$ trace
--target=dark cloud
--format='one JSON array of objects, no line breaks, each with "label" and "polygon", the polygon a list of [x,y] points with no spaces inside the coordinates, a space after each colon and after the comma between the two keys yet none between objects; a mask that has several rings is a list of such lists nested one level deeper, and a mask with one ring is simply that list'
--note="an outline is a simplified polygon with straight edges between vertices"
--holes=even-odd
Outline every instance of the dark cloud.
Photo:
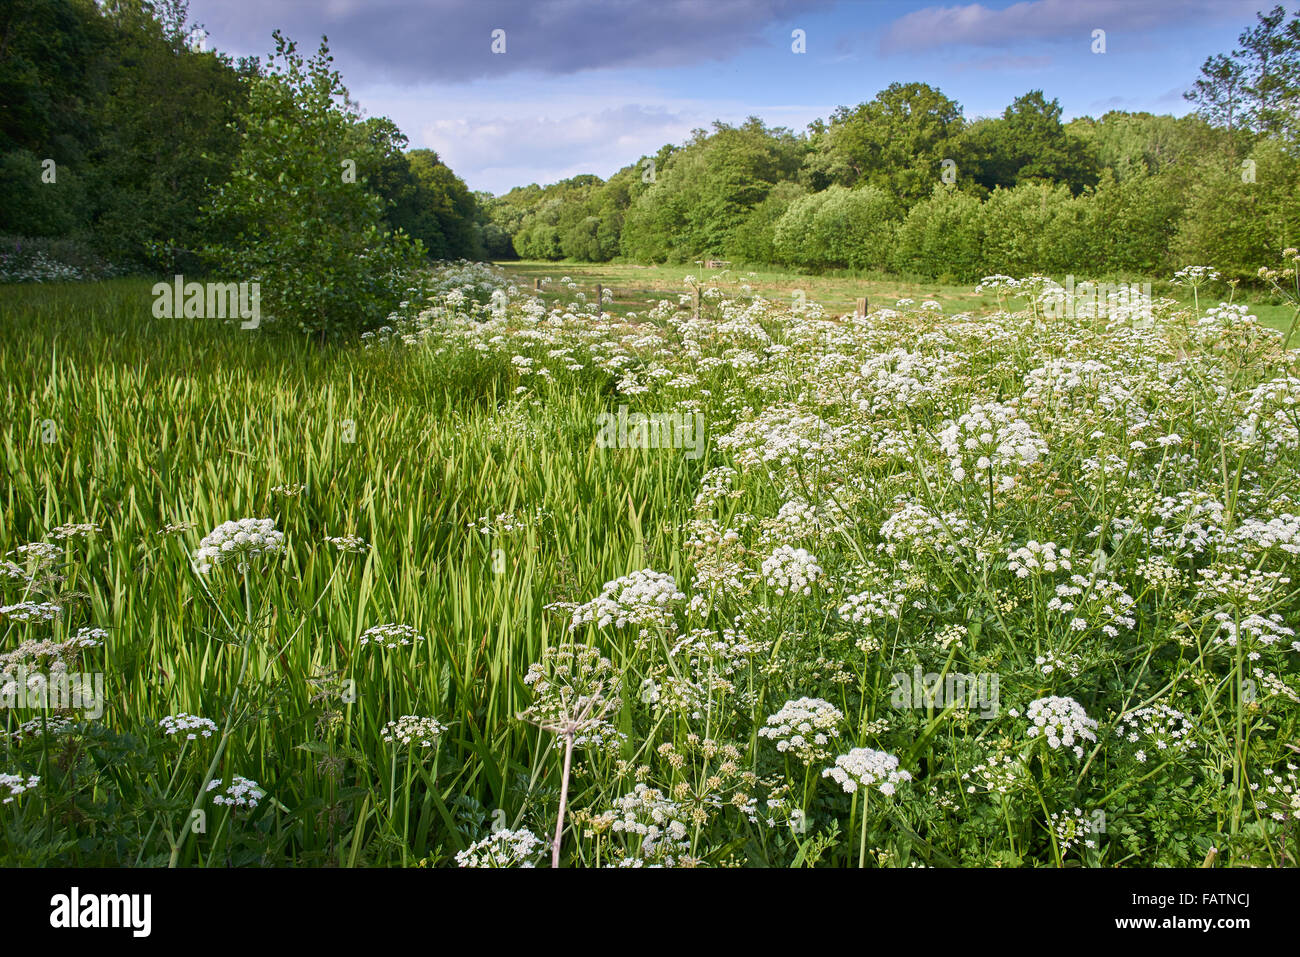
[{"label": "dark cloud", "polygon": [[[766,43],[761,32],[775,24],[791,23],[798,15],[831,6],[831,0],[534,0],[530,2],[476,0],[191,0],[191,18],[207,26],[217,47],[242,54],[268,52],[271,30],[278,28],[297,41],[301,50],[314,49],[321,34],[327,34],[340,68],[364,70],[367,81],[421,82],[457,82],[529,71],[555,75],[609,67],[668,67],[727,58],[746,48]],[[505,30],[505,54],[492,53],[492,31]]]}]

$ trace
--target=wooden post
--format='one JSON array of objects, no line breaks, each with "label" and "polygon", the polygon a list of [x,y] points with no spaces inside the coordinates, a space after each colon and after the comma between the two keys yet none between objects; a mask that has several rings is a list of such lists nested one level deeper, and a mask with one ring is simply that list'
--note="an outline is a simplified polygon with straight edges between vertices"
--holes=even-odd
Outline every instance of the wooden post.
[{"label": "wooden post", "polygon": [[702,291],[700,287],[696,287],[694,294],[694,299],[693,314],[695,319],[699,319],[701,314]]},{"label": "wooden post", "polygon": [[542,292],[542,281],[540,277],[535,279],[534,284],[534,288],[535,292],[540,293]]},{"label": "wooden post", "polygon": [[596,288],[597,318],[602,318],[603,312],[603,286],[597,283]]},{"label": "wooden post", "polygon": [[858,318],[864,318],[867,313],[868,303],[867,298],[863,297],[856,300],[855,316]]}]

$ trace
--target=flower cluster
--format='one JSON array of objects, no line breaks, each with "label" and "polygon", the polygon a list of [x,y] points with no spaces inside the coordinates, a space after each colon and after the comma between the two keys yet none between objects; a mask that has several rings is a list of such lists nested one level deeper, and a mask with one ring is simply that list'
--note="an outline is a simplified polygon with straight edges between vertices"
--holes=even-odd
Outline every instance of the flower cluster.
[{"label": "flower cluster", "polygon": [[[1186,749],[1190,745],[1193,726],[1189,718],[1181,711],[1163,703],[1139,708],[1120,715],[1114,732],[1130,744],[1144,742],[1159,752],[1177,752]],[[1139,749],[1134,754],[1139,763],[1143,763],[1148,759],[1145,750]]]},{"label": "flower cluster", "polygon": [[36,787],[40,780],[40,776],[24,776],[20,774],[13,774],[5,773],[0,775],[0,804],[8,804],[13,803],[15,799],[27,791]]},{"label": "flower cluster", "polygon": [[[217,805],[254,810],[265,796],[265,791],[254,781],[239,775],[234,775],[230,784],[220,793],[213,797],[213,803]],[[209,782],[207,790],[210,792],[218,789],[221,785],[220,780],[213,780]]]},{"label": "flower cluster", "polygon": [[632,626],[645,630],[651,628],[671,630],[673,619],[673,604],[685,599],[672,576],[656,572],[648,568],[636,571],[606,583],[596,598],[574,609],[569,630],[574,631],[585,624],[593,624],[600,628]]},{"label": "flower cluster", "polygon": [[882,794],[893,795],[897,784],[912,780],[909,772],[899,769],[899,758],[886,752],[865,748],[854,748],[846,754],[836,757],[834,766],[823,770],[822,775],[836,781],[846,793],[855,793],[859,787],[868,788],[875,786]]},{"label": "flower cluster", "polygon": [[276,529],[274,519],[245,518],[223,522],[201,540],[199,547],[194,556],[194,568],[201,574],[209,574],[215,566],[233,563],[239,571],[246,571],[254,559],[278,555],[284,551],[284,535]]},{"label": "flower cluster", "polygon": [[619,692],[621,677],[610,661],[591,645],[566,643],[546,650],[541,661],[531,665],[522,680],[534,690],[533,703],[519,717],[560,735],[572,736],[575,746],[599,748],[614,746],[622,740],[622,735],[614,729],[609,717],[621,707]]},{"label": "flower cluster", "polygon": [[1051,749],[1072,748],[1078,758],[1083,756],[1083,747],[1076,743],[1079,739],[1096,742],[1095,730],[1098,726],[1098,721],[1089,718],[1081,704],[1069,697],[1050,696],[1033,700],[1027,708],[1027,717],[1031,723],[1027,733],[1031,739],[1036,738],[1045,740]]},{"label": "flower cluster", "polygon": [[464,868],[507,868],[511,867],[534,868],[538,857],[545,849],[543,841],[529,830],[522,828],[515,830],[502,828],[493,832],[456,854],[457,865]]},{"label": "flower cluster", "polygon": [[394,743],[409,747],[418,745],[423,748],[429,748],[434,746],[438,738],[447,728],[434,718],[409,715],[404,715],[396,720],[388,722],[380,734],[382,740],[390,745]]},{"label": "flower cluster", "polygon": [[835,706],[820,698],[803,697],[785,702],[780,710],[766,719],[766,725],[758,730],[758,736],[774,741],[779,752],[792,754],[805,764],[830,757],[829,744],[838,734],[844,716]]},{"label": "flower cluster", "polygon": [[365,631],[358,640],[358,646],[370,645],[391,650],[400,647],[408,646],[422,642],[426,640],[414,627],[404,624],[387,623],[373,626]]},{"label": "flower cluster", "polygon": [[160,720],[159,725],[167,735],[172,736],[183,734],[187,740],[195,740],[200,736],[208,738],[218,730],[217,725],[209,719],[192,715],[183,712],[175,715],[167,716]]},{"label": "flower cluster", "polygon": [[813,585],[821,579],[823,571],[813,555],[802,548],[794,548],[789,545],[780,545],[761,563],[761,574],[766,584],[774,589],[778,596],[801,594],[806,596],[811,594]]},{"label": "flower cluster", "polygon": [[1001,491],[1008,491],[1015,485],[1016,475],[1020,470],[1037,462],[1048,452],[1046,442],[1029,424],[1019,418],[1016,407],[996,402],[973,404],[970,411],[947,424],[939,435],[939,446],[949,458],[952,477],[956,482],[965,482],[968,477],[979,486],[991,485]]}]

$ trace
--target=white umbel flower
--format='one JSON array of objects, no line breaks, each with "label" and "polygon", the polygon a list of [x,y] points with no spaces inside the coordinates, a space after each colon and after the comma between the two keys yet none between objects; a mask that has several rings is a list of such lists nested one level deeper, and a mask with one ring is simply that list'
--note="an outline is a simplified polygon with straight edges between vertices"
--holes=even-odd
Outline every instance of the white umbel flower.
[{"label": "white umbel flower", "polygon": [[837,733],[844,714],[824,699],[804,697],[786,702],[779,711],[767,718],[766,726],[758,730],[758,736],[773,740],[779,752],[795,754],[805,765],[830,756],[828,746]]},{"label": "white umbel flower", "polygon": [[823,571],[814,556],[804,549],[782,544],[776,548],[769,557],[762,562],[761,573],[768,586],[774,588],[777,595],[796,594],[811,595],[813,585],[821,579]]},{"label": "white umbel flower", "polygon": [[[213,797],[213,804],[240,808],[255,809],[265,796],[265,791],[261,789],[257,782],[239,775],[234,775],[231,784],[222,792]],[[213,779],[209,784],[207,790],[212,791],[217,789],[221,782]]]},{"label": "white umbel flower", "polygon": [[239,571],[246,571],[253,559],[260,557],[271,557],[284,552],[284,535],[276,529],[274,519],[244,518],[225,522],[213,529],[200,543],[194,557],[195,568],[201,574],[209,574],[214,567],[233,562]]},{"label": "white umbel flower", "polygon": [[1027,733],[1030,738],[1044,737],[1051,749],[1072,748],[1078,758],[1082,758],[1083,747],[1075,742],[1081,739],[1096,742],[1096,737],[1092,729],[1098,728],[1098,722],[1088,717],[1082,705],[1070,697],[1051,696],[1034,700],[1028,707],[1027,716],[1031,723]]},{"label": "white umbel flower", "polygon": [[394,721],[390,721],[381,732],[381,738],[387,743],[396,743],[406,746],[418,745],[424,748],[433,747],[439,735],[447,729],[434,718],[409,715],[405,715]]},{"label": "white umbel flower", "polygon": [[200,736],[208,739],[218,730],[216,724],[209,719],[184,713],[164,717],[159,723],[164,732],[170,736],[183,735],[186,740],[195,740]]},{"label": "white umbel flower", "polygon": [[899,758],[889,753],[867,748],[856,748],[836,758],[834,766],[823,770],[822,775],[836,781],[846,793],[855,793],[859,787],[867,788],[876,787],[882,794],[891,795],[895,792],[896,785],[913,779],[908,771],[899,769]]},{"label": "white umbel flower", "polygon": [[545,848],[541,839],[527,829],[521,828],[517,830],[500,829],[456,854],[458,866],[465,868],[503,868],[514,867],[535,868],[535,860]]}]

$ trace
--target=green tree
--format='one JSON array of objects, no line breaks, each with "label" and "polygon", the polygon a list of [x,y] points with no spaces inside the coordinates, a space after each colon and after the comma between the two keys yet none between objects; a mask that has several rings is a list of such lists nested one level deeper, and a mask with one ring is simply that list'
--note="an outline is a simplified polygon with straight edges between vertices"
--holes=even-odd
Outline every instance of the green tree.
[{"label": "green tree", "polygon": [[776,224],[773,245],[782,260],[794,265],[811,268],[829,268],[882,269],[888,266],[896,223],[898,207],[892,196],[877,187],[867,186],[854,190],[836,185],[824,191],[795,200]]},{"label": "green tree", "polygon": [[[203,250],[206,260],[229,280],[260,282],[262,307],[267,318],[321,335],[356,331],[381,322],[407,289],[408,271],[418,263],[422,250],[418,243],[385,228],[385,201],[367,186],[365,171],[377,167],[381,159],[358,132],[359,116],[350,104],[323,37],[319,52],[306,62],[277,30],[276,49],[265,74],[250,80],[247,109],[241,118],[239,148],[229,180],[213,193],[205,217],[211,241]],[[349,163],[355,163],[356,182],[348,182]]]},{"label": "green tree", "polygon": [[936,185],[928,199],[912,207],[898,229],[891,266],[900,272],[959,282],[974,282],[989,272],[983,268],[982,252],[984,219],[980,201],[975,197],[951,187]]},{"label": "green tree", "polygon": [[1001,118],[973,123],[964,133],[957,146],[959,170],[987,190],[1010,187],[1038,180],[1065,184],[1075,193],[1097,182],[1099,172],[1097,163],[1082,140],[1070,134],[1061,123],[1061,109],[1058,100],[1047,101],[1041,91],[1034,90],[1016,99],[1004,112]]},{"label": "green tree", "polygon": [[1293,13],[1288,22],[1286,10],[1280,4],[1267,13],[1256,13],[1257,23],[1240,34],[1238,50],[1209,57],[1202,66],[1201,76],[1185,95],[1208,121],[1232,129],[1243,127],[1269,136],[1281,136],[1295,142],[1300,132],[1300,12]]},{"label": "green tree", "polygon": [[1048,274],[1083,273],[1086,255],[1080,228],[1084,200],[1073,197],[1067,185],[1029,182],[1010,189],[996,189],[984,203],[984,227],[983,264],[986,272],[1025,276],[1038,273]]},{"label": "green tree", "polygon": [[1245,158],[1254,162],[1253,175],[1245,175],[1239,162],[1225,162],[1219,157],[1208,158],[1195,172],[1189,191],[1189,198],[1173,245],[1178,265],[1213,264],[1226,278],[1253,279],[1259,267],[1274,262],[1283,248],[1300,246],[1300,166],[1279,141],[1262,137]]},{"label": "green tree", "polygon": [[818,136],[817,149],[822,178],[841,185],[869,184],[885,190],[908,205],[926,197],[939,180],[942,160],[953,157],[953,140],[964,128],[960,105],[926,83],[895,83],[879,93],[874,99],[855,108],[837,108],[823,134]]},{"label": "green tree", "polygon": [[111,68],[98,112],[102,130],[91,153],[86,175],[92,197],[96,245],[110,261],[168,271],[197,268],[193,251],[201,244],[200,205],[207,184],[227,178],[237,143],[235,120],[245,98],[241,76],[250,76],[256,67],[249,61],[237,66],[223,55],[190,48],[186,5],[179,1],[160,7],[142,0],[115,0],[102,8],[112,37]]}]

